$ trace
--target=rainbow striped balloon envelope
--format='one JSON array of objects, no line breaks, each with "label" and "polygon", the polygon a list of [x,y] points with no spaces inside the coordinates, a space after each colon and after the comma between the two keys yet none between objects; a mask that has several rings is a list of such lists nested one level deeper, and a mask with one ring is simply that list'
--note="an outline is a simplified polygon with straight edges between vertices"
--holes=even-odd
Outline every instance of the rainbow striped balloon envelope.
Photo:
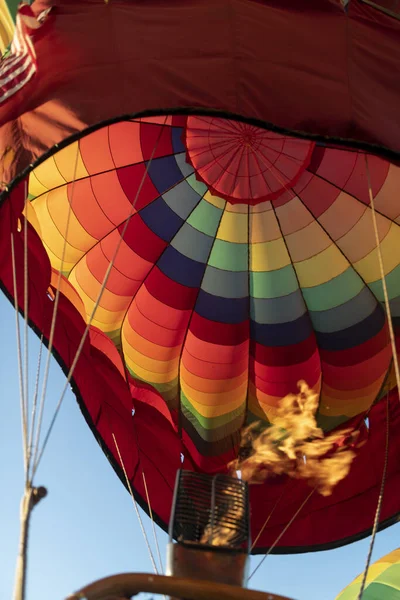
[{"label": "rainbow striped balloon envelope", "polygon": [[[400,549],[397,549],[381,558],[371,565],[369,569],[366,581],[365,590],[362,596],[363,600],[400,600]],[[361,574],[337,596],[336,600],[357,600],[359,593],[363,575]]]},{"label": "rainbow striped balloon envelope", "polygon": [[[3,197],[3,225],[15,227],[17,257],[23,255],[22,209],[28,218],[31,285],[30,316],[34,325],[48,339],[57,282],[62,283],[54,346],[59,363],[68,371],[85,324],[90,321],[90,332],[72,380],[84,414],[111,461],[118,463],[112,435],[118,438],[126,468],[139,499],[144,499],[139,466],[145,465],[155,514],[161,524],[167,523],[176,469],[180,466],[210,472],[223,471],[237,453],[243,426],[255,420],[273,421],[281,398],[296,390],[300,378],[320,393],[318,420],[325,432],[347,423],[369,435],[363,419],[368,410],[372,434],[353,465],[351,473],[327,500],[315,494],[282,543],[283,549],[321,548],[364,535],[373,522],[375,477],[370,458],[382,443],[385,408],[375,403],[392,385],[390,369],[392,360],[371,204],[372,195],[395,332],[400,324],[400,168],[382,158],[277,133],[247,122],[210,115],[175,115],[119,119],[91,128],[54,148],[25,173]],[[306,483],[295,481],[260,538],[256,549],[261,550],[274,541],[308,492]],[[252,489],[252,524],[257,533],[287,482],[279,478]],[[348,520],[349,506],[356,510],[362,496],[365,504],[356,521]],[[383,519],[393,518],[395,497],[383,506]],[[11,272],[2,269],[4,288],[11,290]],[[9,244],[9,233],[4,231],[4,244]]]}]

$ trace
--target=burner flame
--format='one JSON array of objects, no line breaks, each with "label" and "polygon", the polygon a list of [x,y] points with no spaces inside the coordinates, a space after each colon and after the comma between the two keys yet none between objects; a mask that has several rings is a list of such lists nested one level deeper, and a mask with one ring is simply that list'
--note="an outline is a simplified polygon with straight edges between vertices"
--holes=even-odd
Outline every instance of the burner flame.
[{"label": "burner flame", "polygon": [[304,382],[299,381],[299,394],[290,394],[282,399],[276,418],[273,424],[263,430],[260,422],[254,423],[242,431],[241,451],[238,458],[229,465],[232,474],[241,471],[241,478],[251,484],[264,482],[268,477],[284,474],[296,479],[304,479],[322,495],[327,496],[331,494],[336,484],[346,477],[350,470],[351,464],[356,454],[354,449],[359,432],[348,429],[325,435],[317,425],[315,417],[318,405],[319,395]]}]

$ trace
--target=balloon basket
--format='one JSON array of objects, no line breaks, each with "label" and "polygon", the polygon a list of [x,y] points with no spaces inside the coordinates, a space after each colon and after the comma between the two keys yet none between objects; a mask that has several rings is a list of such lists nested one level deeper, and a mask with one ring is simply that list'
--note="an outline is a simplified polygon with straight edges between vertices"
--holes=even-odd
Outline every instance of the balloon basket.
[{"label": "balloon basket", "polygon": [[226,475],[207,475],[179,469],[177,475],[169,531],[170,538],[167,550],[167,575],[185,578],[218,582],[242,587],[246,585],[248,556],[250,545],[248,483]]}]

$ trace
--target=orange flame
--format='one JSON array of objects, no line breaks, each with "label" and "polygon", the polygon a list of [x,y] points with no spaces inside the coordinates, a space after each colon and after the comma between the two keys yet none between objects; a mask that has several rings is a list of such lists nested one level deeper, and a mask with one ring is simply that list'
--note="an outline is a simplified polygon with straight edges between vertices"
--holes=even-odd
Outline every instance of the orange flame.
[{"label": "orange flame", "polygon": [[244,511],[244,504],[241,502],[237,502],[235,490],[229,484],[220,492],[224,497],[222,501],[220,496],[220,504],[215,507],[214,524],[208,523],[201,538],[200,543],[217,546],[228,546],[235,534],[233,527],[226,526],[226,515],[231,514],[235,514],[235,520],[239,520],[243,517]]},{"label": "orange flame", "polygon": [[296,395],[291,394],[282,399],[275,422],[270,426],[259,433],[259,423],[252,424],[242,432],[242,449],[247,450],[247,457],[239,457],[229,465],[232,472],[241,471],[242,479],[251,483],[263,483],[269,476],[285,474],[293,478],[305,479],[322,495],[327,496],[331,494],[336,484],[348,475],[355,453],[346,440],[351,440],[352,446],[359,433],[346,430],[324,436],[323,431],[317,425],[315,416],[318,405],[318,394],[303,381],[298,383],[300,392]]},{"label": "orange flame", "polygon": [[[272,425],[260,431],[261,422],[254,423],[242,431],[241,453],[238,458],[229,464],[231,476],[237,476],[237,472],[241,472],[241,479],[251,484],[264,482],[269,476],[285,474],[293,478],[305,480],[321,494],[327,496],[331,494],[336,484],[348,475],[355,453],[354,448],[359,432],[347,429],[324,436],[322,429],[318,427],[315,416],[318,407],[319,395],[304,382],[299,381],[299,394],[290,394],[283,398],[277,412],[277,417]],[[228,511],[230,489],[228,485],[224,492],[227,496],[227,505],[218,507],[214,527],[209,523],[205,529],[200,542],[217,546],[229,545],[233,533],[231,529],[218,522],[218,516]],[[239,520],[244,507],[230,504],[229,509],[235,511]]]}]

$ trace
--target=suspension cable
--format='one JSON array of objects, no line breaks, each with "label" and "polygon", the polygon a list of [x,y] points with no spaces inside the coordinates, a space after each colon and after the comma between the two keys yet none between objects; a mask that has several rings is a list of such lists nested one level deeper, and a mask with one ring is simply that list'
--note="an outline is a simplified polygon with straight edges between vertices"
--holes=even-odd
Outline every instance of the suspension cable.
[{"label": "suspension cable", "polygon": [[[398,393],[400,398],[400,375],[396,344],[392,321],[390,305],[380,241],[377,223],[375,205],[367,154],[365,160],[369,197],[378,259],[385,304],[392,354]],[[389,451],[389,390],[386,399],[386,441],[383,471],[379,495],[374,520],[370,543],[360,589],[357,600],[361,600],[364,592],[377,532],[380,520],[384,491],[386,483]]]},{"label": "suspension cable", "polygon": [[[43,332],[40,338],[39,350],[35,382],[34,393],[33,391],[32,409],[30,427],[28,443],[28,470],[30,471],[32,466],[33,450],[33,438],[35,430],[35,426],[37,410],[37,406],[39,389],[41,366],[42,355],[43,345]],[[31,482],[32,478],[28,472],[28,481]]]},{"label": "suspension cable", "polygon": [[148,488],[145,475],[143,468],[142,469],[142,474],[147,503],[149,510],[152,526],[153,535],[156,547],[157,553],[158,558],[160,566],[160,571],[162,572],[164,571],[163,566],[158,539],[156,531],[151,504]]},{"label": "suspension cable", "polygon": [[251,547],[251,551],[254,549],[258,541],[265,529],[273,514],[280,503],[285,493],[286,493],[288,482],[287,482],[282,491],[282,492],[276,501],[271,511],[267,517],[265,521],[255,539]]},{"label": "suspension cable", "polygon": [[112,436],[123,471],[126,482],[134,507],[139,523],[147,548],[155,573],[158,574],[158,570],[150,544],[139,512],[136,500],[134,496],[132,488],[120,451],[116,438],[112,431]]},{"label": "suspension cable", "polygon": [[[25,483],[27,484],[29,475],[30,450],[28,438],[29,422],[29,361],[28,330],[29,292],[29,281],[28,258],[28,223],[27,214],[25,214],[24,219],[23,249],[24,263],[24,409],[26,421],[26,450],[27,454],[26,463]],[[27,201],[28,193],[26,180],[24,183],[24,194],[25,208]]]},{"label": "suspension cable", "polygon": [[294,521],[305,505],[314,493],[317,488],[313,488],[307,496],[300,506],[286,525],[263,557],[260,562],[250,575],[248,581],[251,579],[258,570],[275,547]]},{"label": "suspension cable", "polygon": [[390,340],[393,358],[393,362],[398,393],[400,401],[400,372],[395,337],[392,320],[391,310],[388,292],[380,241],[377,223],[375,206],[371,180],[371,176],[368,161],[367,155],[365,155],[365,159],[369,197],[371,209],[371,213],[374,231],[376,246],[381,278],[385,304]]},{"label": "suspension cable", "polygon": [[64,236],[62,252],[53,309],[48,346],[48,349],[43,379],[41,396],[39,406],[39,414],[36,432],[34,454],[32,461],[32,480],[37,468],[38,457],[43,416],[45,402],[51,361],[51,353],[53,345],[59,302],[63,267],[65,259],[68,235],[70,224],[77,172],[79,155],[79,142],[77,142],[77,150],[75,159],[71,189],[71,197],[67,214],[66,227]]},{"label": "suspension cable", "polygon": [[24,383],[22,357],[21,336],[19,318],[18,293],[17,283],[14,238],[13,232],[11,232],[11,255],[12,261],[13,283],[14,303],[16,322],[16,337],[17,345],[18,367],[19,378],[20,400],[23,451],[24,469],[25,477],[27,477],[28,469],[27,429],[27,416],[25,411],[24,390]]},{"label": "suspension cable", "polygon": [[370,565],[377,532],[379,524],[383,500],[384,492],[386,484],[389,450],[389,393],[388,391],[386,401],[386,442],[383,472],[375,515],[371,538],[361,585],[357,600],[361,600],[364,592],[368,573]]},{"label": "suspension cable", "polygon": [[[66,393],[82,351],[96,312],[101,300],[117,256],[122,244],[131,219],[135,212],[135,208],[140,194],[146,179],[161,137],[163,129],[161,127],[145,170],[142,177],[128,216],[126,219],[117,244],[104,276],[100,289],[78,346],[68,374],[66,382],[55,410],[46,435],[40,452],[35,462],[33,469],[33,475],[36,472],[44,452],[59,412]],[[166,115],[163,125],[165,125],[167,119]]]}]

